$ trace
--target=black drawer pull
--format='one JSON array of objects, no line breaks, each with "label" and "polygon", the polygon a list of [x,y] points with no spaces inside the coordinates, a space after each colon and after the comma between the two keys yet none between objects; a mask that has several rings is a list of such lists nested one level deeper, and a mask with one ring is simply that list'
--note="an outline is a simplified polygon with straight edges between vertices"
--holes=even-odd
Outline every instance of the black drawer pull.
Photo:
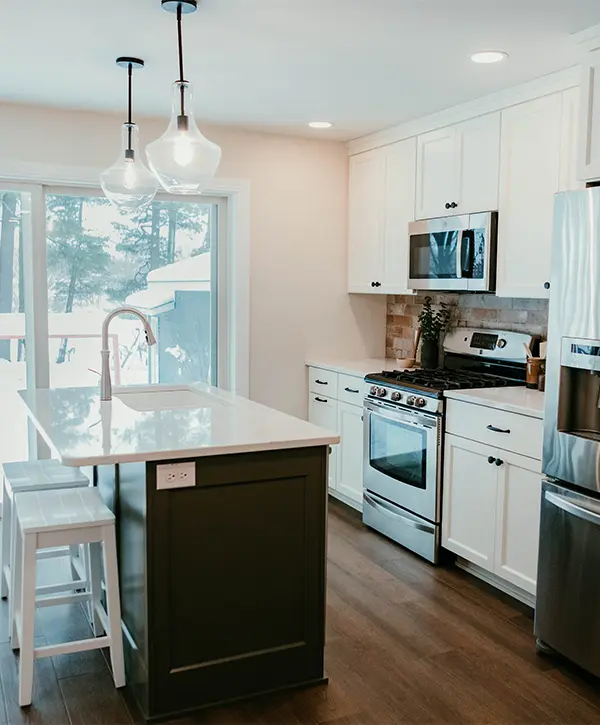
[{"label": "black drawer pull", "polygon": [[348,388],[350,387],[345,387],[345,391],[351,393],[359,393],[360,391],[361,390],[354,389]]},{"label": "black drawer pull", "polygon": [[326,399],[324,399],[317,396],[316,398],[315,396],[315,401],[323,403],[327,403],[329,401]]},{"label": "black drawer pull", "polygon": [[503,429],[496,427],[492,425],[487,425],[487,429],[494,432],[505,434],[510,434],[510,429]]},{"label": "black drawer pull", "polygon": [[488,459],[487,458],[489,464],[492,464],[496,462],[496,460],[493,456],[489,456]]},{"label": "black drawer pull", "polygon": [[500,459],[496,459],[495,463],[498,467],[502,466],[504,462]]},{"label": "black drawer pull", "polygon": [[328,382],[319,380],[320,379],[316,379],[315,382],[317,384],[324,385],[328,385]]}]

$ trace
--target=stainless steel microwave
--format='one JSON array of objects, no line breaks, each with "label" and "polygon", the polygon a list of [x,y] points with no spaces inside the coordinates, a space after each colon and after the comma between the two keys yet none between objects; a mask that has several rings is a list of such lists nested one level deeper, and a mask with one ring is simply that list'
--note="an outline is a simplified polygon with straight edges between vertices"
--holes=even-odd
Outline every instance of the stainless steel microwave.
[{"label": "stainless steel microwave", "polygon": [[409,271],[408,288],[418,290],[425,290],[475,292],[495,291],[496,273],[497,212],[484,212],[474,214],[453,216],[415,222],[409,225]]}]

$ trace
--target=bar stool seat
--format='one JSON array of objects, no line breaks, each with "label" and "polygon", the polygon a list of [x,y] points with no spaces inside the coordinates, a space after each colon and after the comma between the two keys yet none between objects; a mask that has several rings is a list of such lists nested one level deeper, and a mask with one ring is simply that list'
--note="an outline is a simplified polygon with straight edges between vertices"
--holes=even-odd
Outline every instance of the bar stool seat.
[{"label": "bar stool seat", "polygon": [[[44,657],[109,647],[113,676],[116,687],[123,687],[125,682],[114,514],[105,506],[96,488],[87,487],[15,494],[15,525],[13,529],[13,543],[15,558],[12,574],[12,591],[11,640],[13,649],[20,648],[19,677],[19,705],[24,706],[31,704],[32,698],[34,659]],[[69,595],[36,597],[36,570],[38,550],[59,546],[69,546],[89,543],[90,557],[90,581],[85,591]],[[103,627],[105,635],[71,642],[39,647],[34,647],[35,607],[77,602],[90,602]],[[106,610],[102,604],[101,597],[102,563],[104,567]]]},{"label": "bar stool seat", "polygon": [[[2,538],[0,554],[0,596],[4,598],[8,597],[11,578],[11,552],[10,547],[12,523],[13,497],[17,493],[36,491],[86,487],[90,486],[90,481],[79,468],[61,465],[57,460],[41,460],[3,463],[0,467],[3,480],[3,497]],[[80,560],[76,546],[71,551],[56,550],[43,553],[46,558],[70,554],[73,579],[86,577],[85,567]]]}]

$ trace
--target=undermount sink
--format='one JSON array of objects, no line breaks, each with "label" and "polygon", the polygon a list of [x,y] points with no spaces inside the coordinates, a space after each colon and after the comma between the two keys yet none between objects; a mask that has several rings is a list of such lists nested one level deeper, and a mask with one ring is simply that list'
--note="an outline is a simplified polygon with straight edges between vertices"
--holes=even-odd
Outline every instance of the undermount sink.
[{"label": "undermount sink", "polygon": [[121,401],[124,405],[138,412],[190,409],[197,409],[227,405],[226,401],[219,399],[217,396],[200,391],[191,386],[148,385],[144,386],[121,387],[113,390],[113,396]]}]

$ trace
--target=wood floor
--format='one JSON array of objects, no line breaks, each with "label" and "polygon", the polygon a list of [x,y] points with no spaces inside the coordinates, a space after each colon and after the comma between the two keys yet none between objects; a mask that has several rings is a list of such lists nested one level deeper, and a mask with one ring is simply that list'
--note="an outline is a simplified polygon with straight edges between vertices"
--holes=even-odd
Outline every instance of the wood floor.
[{"label": "wood floor", "polygon": [[[397,723],[467,724],[600,723],[600,684],[572,667],[535,655],[531,612],[454,568],[433,567],[362,526],[355,513],[332,502],[329,531],[327,672],[331,682],[326,686],[274,696],[173,721],[185,725],[230,725],[246,723],[281,725],[391,725]],[[8,644],[6,603],[0,608],[0,725],[129,725],[140,722],[120,692],[115,691],[102,652],[90,652],[37,661],[34,687],[34,705],[21,711],[16,701],[18,660]],[[40,644],[66,637],[80,638],[90,631],[80,606],[39,609],[36,630]]]}]

